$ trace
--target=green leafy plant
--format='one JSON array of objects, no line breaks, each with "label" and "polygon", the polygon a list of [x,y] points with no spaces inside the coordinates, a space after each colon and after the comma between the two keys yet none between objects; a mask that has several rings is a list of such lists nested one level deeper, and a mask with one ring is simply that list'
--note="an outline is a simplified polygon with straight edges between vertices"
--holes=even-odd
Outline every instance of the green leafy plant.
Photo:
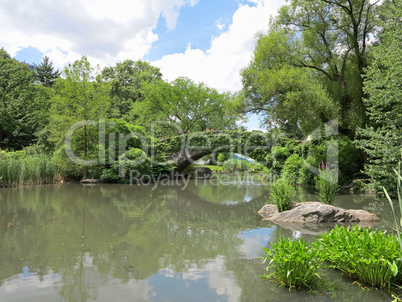
[{"label": "green leafy plant", "polygon": [[349,277],[374,286],[388,287],[397,274],[400,261],[400,249],[396,237],[392,235],[387,235],[382,231],[371,231],[367,228],[363,229],[357,226],[349,228],[335,226],[335,228],[330,232],[320,235],[320,238],[311,245],[315,248],[320,249],[320,254],[333,265],[331,266],[336,268]]},{"label": "green leafy plant", "polygon": [[335,171],[330,169],[326,163],[325,165],[323,161],[320,167],[319,165],[319,177],[316,178],[316,182],[315,187],[320,201],[329,204],[331,204],[339,190],[338,177],[338,173]]},{"label": "green leafy plant", "polygon": [[273,267],[273,271],[271,274],[262,276],[262,277],[279,281],[285,286],[291,288],[311,288],[316,285],[320,278],[317,270],[321,267],[323,261],[316,249],[311,249],[302,238],[294,240],[281,238],[277,244],[272,244],[270,249],[264,248],[265,252],[264,263],[269,261],[268,267],[266,268],[267,272]]},{"label": "green leafy plant", "polygon": [[290,209],[290,208],[292,204],[292,199],[294,198],[295,194],[295,190],[293,186],[286,181],[282,180],[279,180],[278,182],[271,185],[270,190],[270,201],[277,206],[279,212],[281,212]]}]

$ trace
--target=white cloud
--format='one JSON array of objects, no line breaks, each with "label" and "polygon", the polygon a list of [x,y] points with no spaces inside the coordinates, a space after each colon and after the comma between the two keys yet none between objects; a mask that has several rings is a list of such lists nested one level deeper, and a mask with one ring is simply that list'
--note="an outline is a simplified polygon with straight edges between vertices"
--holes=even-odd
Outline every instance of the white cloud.
[{"label": "white cloud", "polygon": [[[113,1],[99,0],[72,0],[68,1],[26,0],[2,0],[0,11],[0,47],[4,47],[13,57],[21,49],[30,46],[37,48],[51,59],[59,69],[84,55],[93,63],[104,66],[114,64],[129,58],[135,60],[144,58],[158,37],[154,32],[161,15],[165,20],[166,25],[171,31],[175,28],[180,9],[184,6],[195,6],[200,0],[117,0]],[[285,0],[239,0],[239,6],[232,19],[230,26],[221,20],[215,25],[226,31],[216,37],[211,37],[211,48],[206,51],[192,48],[190,43],[185,52],[163,56],[161,60],[150,63],[159,67],[167,80],[171,81],[181,76],[186,76],[197,82],[203,82],[221,91],[238,91],[241,87],[240,70],[246,66],[250,61],[255,44],[255,33],[267,30],[270,16],[276,14],[279,7],[284,4]]]},{"label": "white cloud", "polygon": [[236,91],[241,89],[241,85],[240,70],[246,66],[250,62],[255,44],[255,35],[260,31],[266,31],[268,27],[270,16],[276,15],[278,10],[286,2],[283,0],[252,0],[255,6],[251,6],[246,4],[240,4],[238,9],[233,16],[232,22],[227,31],[216,37],[212,38],[211,47],[208,51],[204,52],[198,49],[192,49],[190,45],[185,52],[166,56],[159,60],[152,63],[161,68],[161,71],[167,80],[171,81],[180,76],[186,76],[197,82],[205,82],[210,86],[216,88],[221,91]]},{"label": "white cloud", "polygon": [[216,20],[216,24],[219,30],[223,30],[226,26],[227,25],[223,23],[222,18],[220,19],[217,21]]},{"label": "white cloud", "polygon": [[186,5],[195,6],[199,0],[117,0],[113,1],[87,0],[53,1],[39,0],[35,1],[29,0],[2,0],[0,11],[0,47],[4,47],[13,57],[20,49],[30,46],[37,48],[47,55],[55,55],[51,58],[58,66],[68,59],[87,55],[90,60],[101,62],[104,66],[127,58],[140,59],[144,57],[158,38],[153,32],[161,15],[165,18],[167,26],[171,29],[175,27],[180,8]]}]

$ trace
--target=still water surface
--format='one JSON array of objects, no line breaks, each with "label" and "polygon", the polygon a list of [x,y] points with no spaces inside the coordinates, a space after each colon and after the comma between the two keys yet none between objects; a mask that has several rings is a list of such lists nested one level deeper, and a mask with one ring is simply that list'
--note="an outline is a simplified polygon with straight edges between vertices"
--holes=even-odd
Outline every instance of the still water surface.
[{"label": "still water surface", "polygon": [[[332,271],[327,271],[324,276],[331,289],[314,294],[306,292],[291,292],[275,283],[259,278],[265,271],[261,259],[263,247],[268,247],[282,237],[302,237],[307,240],[313,239],[318,230],[300,229],[289,226],[279,226],[262,220],[256,213],[267,201],[269,187],[256,182],[233,179],[222,184],[197,181],[191,181],[186,185],[175,182],[157,186],[102,185],[90,186],[72,184],[0,189],[0,301],[174,301],[366,301],[392,301],[391,295],[381,290],[373,289],[364,289]],[[339,195],[335,203],[346,208],[363,208],[379,215],[382,220],[377,227],[391,229],[391,216],[387,203],[366,196]],[[299,189],[298,199],[302,201],[316,200],[315,196]]]}]

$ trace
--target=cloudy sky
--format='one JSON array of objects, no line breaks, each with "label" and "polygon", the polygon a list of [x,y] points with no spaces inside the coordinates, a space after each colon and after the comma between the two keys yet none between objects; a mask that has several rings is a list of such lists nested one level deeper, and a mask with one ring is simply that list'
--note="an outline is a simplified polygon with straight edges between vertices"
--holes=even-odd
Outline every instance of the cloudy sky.
[{"label": "cloudy sky", "polygon": [[102,66],[111,65],[126,59],[145,60],[160,68],[165,79],[171,81],[180,76],[186,76],[197,82],[204,82],[220,91],[237,91],[241,89],[239,71],[250,62],[257,32],[267,30],[270,17],[276,14],[279,7],[284,4],[284,0],[118,0],[111,1],[103,0],[73,0],[61,1],[39,0],[2,0],[0,8],[0,46],[6,49],[16,59],[30,63],[39,63],[44,55],[49,56],[56,66],[60,68],[84,55],[88,57],[91,62]]}]

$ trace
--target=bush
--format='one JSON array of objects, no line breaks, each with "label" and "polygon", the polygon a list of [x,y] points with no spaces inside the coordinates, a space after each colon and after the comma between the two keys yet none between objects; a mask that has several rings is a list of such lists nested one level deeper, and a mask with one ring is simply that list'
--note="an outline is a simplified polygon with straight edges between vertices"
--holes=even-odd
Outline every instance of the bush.
[{"label": "bush", "polygon": [[320,235],[319,239],[311,245],[320,250],[323,257],[331,263],[333,267],[339,270],[351,278],[376,286],[386,287],[390,285],[392,279],[396,277],[400,263],[400,249],[396,237],[390,235],[386,235],[384,231],[372,232],[368,228],[362,229],[356,225],[351,228],[339,227],[336,224],[335,227],[331,232]]},{"label": "bush", "polygon": [[314,249],[309,248],[302,238],[294,240],[282,238],[277,244],[272,244],[272,250],[264,248],[266,255],[263,259],[265,264],[270,258],[269,266],[266,268],[267,272],[270,268],[273,268],[274,272],[268,275],[264,275],[263,277],[280,281],[284,286],[291,288],[311,288],[315,285],[319,279],[318,270],[322,264],[323,260],[321,258],[319,253]]},{"label": "bush", "polygon": [[68,180],[72,180],[77,181],[82,179],[83,177],[83,167],[71,161],[71,160],[67,155],[63,147],[54,152],[52,159],[55,164],[57,168],[57,172],[60,174],[63,179]]},{"label": "bush", "polygon": [[301,153],[301,146],[299,142],[292,140],[283,140],[279,141],[277,145],[273,147],[271,153],[266,156],[265,158],[268,168],[274,170],[276,174],[280,174],[282,170],[287,159],[293,154],[297,154]]},{"label": "bush", "polygon": [[282,173],[282,177],[291,183],[296,184],[300,184],[301,182],[301,172],[304,165],[303,162],[302,158],[297,154],[292,154],[286,161],[283,168]]},{"label": "bush", "polygon": [[322,164],[319,168],[319,175],[316,179],[316,190],[320,201],[328,204],[332,203],[336,195],[339,190],[338,179],[338,173],[332,170],[326,165]]},{"label": "bush", "polygon": [[280,212],[290,209],[290,208],[292,204],[292,199],[294,198],[295,194],[295,190],[293,186],[286,181],[280,180],[280,181],[271,185],[270,190],[270,199],[271,203],[276,205],[278,209],[279,213]]},{"label": "bush", "polygon": [[362,156],[357,149],[353,144],[353,143],[349,138],[342,137],[338,140],[339,148],[339,169],[340,173],[339,178],[339,182],[342,184],[348,184],[352,182],[354,175],[360,172],[364,167],[364,161]]},{"label": "bush", "polygon": [[251,158],[252,158],[258,162],[264,163],[266,159],[266,157],[271,151],[270,149],[266,148],[257,147],[257,148],[249,152],[248,156]]},{"label": "bush", "polygon": [[233,159],[233,158],[228,160],[223,163],[223,170],[226,171],[242,171],[247,170],[251,168],[251,163],[245,160],[237,159]]},{"label": "bush", "polygon": [[262,171],[264,170],[264,166],[261,164],[257,162],[253,164],[252,165],[252,169],[254,169],[254,171]]},{"label": "bush", "polygon": [[[131,124],[121,119],[113,119],[115,118],[105,120],[105,151],[104,149],[105,155],[106,163],[109,164],[109,159],[112,158],[117,161],[122,154],[122,153],[132,148],[143,148],[142,143],[140,137],[145,137],[145,131],[143,127]],[[126,137],[131,137],[126,141],[124,146],[120,146],[120,140]],[[110,150],[114,150],[115,154],[109,154]],[[110,149],[110,144],[114,144],[114,148]],[[123,147],[123,151],[119,149]],[[113,134],[113,136],[110,135]],[[101,145],[98,146],[101,147]]]},{"label": "bush", "polygon": [[218,165],[222,165],[223,163],[226,159],[226,157],[224,153],[219,153],[217,157],[217,161]]},{"label": "bush", "polygon": [[114,168],[110,168],[108,169],[104,169],[102,172],[100,179],[105,182],[110,183],[115,183],[124,182],[121,180],[123,180],[119,175],[118,169],[117,172]]},{"label": "bush", "polygon": [[[101,179],[107,182],[113,182],[128,183],[132,180],[133,181],[137,181],[139,177],[146,175],[153,175],[153,171],[150,159],[147,156],[141,149],[131,148],[122,155],[120,156],[119,161],[114,164],[110,169],[106,169],[102,172]],[[130,178],[134,175],[134,179]],[[136,173],[132,173],[133,170]]]},{"label": "bush", "polygon": [[357,179],[357,180],[354,181],[353,192],[354,193],[364,192],[367,186],[362,180]]}]

